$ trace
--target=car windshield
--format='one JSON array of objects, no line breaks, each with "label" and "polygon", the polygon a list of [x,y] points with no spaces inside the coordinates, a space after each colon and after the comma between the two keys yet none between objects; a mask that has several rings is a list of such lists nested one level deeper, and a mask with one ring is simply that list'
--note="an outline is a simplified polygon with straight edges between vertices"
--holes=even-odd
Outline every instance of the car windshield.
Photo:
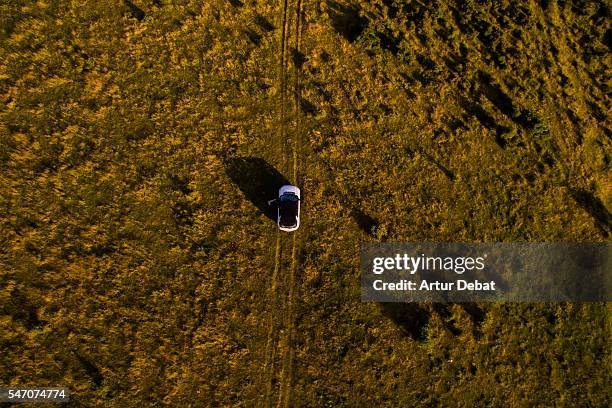
[{"label": "car windshield", "polygon": [[291,193],[285,193],[280,197],[280,201],[282,202],[286,202],[290,201],[292,202],[296,202],[299,200],[297,196],[295,194]]},{"label": "car windshield", "polygon": [[297,225],[297,220],[299,200],[298,197],[292,194],[285,194],[280,197],[279,202],[280,202],[279,209],[280,220],[279,221],[280,225],[284,227],[293,227]]}]

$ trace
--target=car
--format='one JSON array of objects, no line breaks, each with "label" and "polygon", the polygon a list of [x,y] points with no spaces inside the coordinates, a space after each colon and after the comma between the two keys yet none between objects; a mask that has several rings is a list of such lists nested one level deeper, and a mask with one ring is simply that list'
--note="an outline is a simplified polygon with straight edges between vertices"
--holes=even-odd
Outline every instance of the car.
[{"label": "car", "polygon": [[289,232],[297,230],[300,224],[300,190],[298,187],[291,185],[283,185],[279,190],[277,202],[277,222],[280,230]]}]

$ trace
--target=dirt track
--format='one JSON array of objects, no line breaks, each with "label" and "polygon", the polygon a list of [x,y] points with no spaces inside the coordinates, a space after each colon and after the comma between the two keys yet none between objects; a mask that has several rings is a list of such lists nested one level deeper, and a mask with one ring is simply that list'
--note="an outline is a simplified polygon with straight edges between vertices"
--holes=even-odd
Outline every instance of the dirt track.
[{"label": "dirt track", "polygon": [[[270,308],[269,327],[265,353],[264,377],[266,381],[264,406],[290,407],[293,378],[294,347],[296,335],[295,330],[296,306],[299,299],[298,281],[297,276],[299,268],[300,230],[289,234],[277,230],[275,253],[275,262],[268,293]],[[282,160],[282,174],[292,174],[292,184],[300,186],[299,155],[301,137],[299,102],[300,93],[299,82],[300,76],[298,63],[289,68],[288,52],[291,48],[296,53],[300,52],[302,25],[302,0],[283,0],[281,15],[281,49],[279,75],[280,88],[279,125],[278,139],[274,142],[279,147]],[[290,84],[291,71],[293,71],[293,83]]]}]

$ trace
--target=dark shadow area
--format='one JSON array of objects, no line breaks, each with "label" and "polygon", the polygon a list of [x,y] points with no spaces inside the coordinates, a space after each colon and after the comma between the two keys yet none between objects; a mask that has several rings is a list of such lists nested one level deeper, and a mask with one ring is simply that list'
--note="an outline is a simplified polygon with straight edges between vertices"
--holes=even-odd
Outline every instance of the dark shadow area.
[{"label": "dark shadow area", "polygon": [[247,199],[253,203],[259,210],[269,218],[276,222],[276,207],[268,205],[268,201],[277,198],[279,188],[286,184],[290,184],[288,180],[272,166],[263,159],[256,157],[241,157],[224,160],[225,170],[227,174],[243,193]]},{"label": "dark shadow area", "polygon": [[554,312],[549,309],[546,309],[543,313],[548,323],[553,326],[557,324],[557,317],[554,313]]},{"label": "dark shadow area", "polygon": [[452,314],[449,309],[450,304],[434,303],[432,305],[433,310],[439,315],[443,323],[445,329],[449,331],[452,334],[456,336],[460,335],[463,332],[455,326],[454,322],[451,318]]},{"label": "dark shadow area", "polygon": [[261,41],[262,36],[255,32],[255,31],[248,29],[242,31],[244,32],[244,33],[248,38],[250,42],[257,46],[259,46]]},{"label": "dark shadow area", "polygon": [[416,56],[416,59],[421,68],[422,69],[417,69],[412,72],[412,77],[424,86],[431,84],[440,79],[437,74],[435,70],[436,64],[433,60],[420,54]]},{"label": "dark shadow area", "polygon": [[189,179],[184,177],[178,176],[174,174],[168,175],[168,185],[172,190],[180,192],[185,195],[192,193],[192,189],[189,186]]},{"label": "dark shadow area", "polygon": [[313,81],[312,83],[318,93],[325,100],[323,101],[330,102],[332,99],[332,93],[326,89],[324,84],[320,82],[316,81]]},{"label": "dark shadow area", "polygon": [[506,148],[507,142],[503,135],[509,132],[510,128],[497,124],[494,118],[479,105],[465,98],[459,99],[459,104],[463,110],[464,109],[467,114],[475,117],[480,122],[483,127],[494,131],[495,135],[495,142],[502,148]]},{"label": "dark shadow area", "polygon": [[96,386],[100,386],[103,381],[103,377],[100,371],[94,364],[84,357],[77,352],[73,353],[77,359],[83,367],[88,376],[92,379],[92,381]]},{"label": "dark shadow area", "polygon": [[255,19],[254,20],[255,24],[266,31],[271,31],[275,28],[272,23],[271,23],[264,17],[260,15],[256,15]]},{"label": "dark shadow area", "polygon": [[608,237],[610,233],[610,228],[612,217],[610,213],[601,200],[589,192],[583,189],[573,188],[569,188],[569,191],[574,200],[586,211],[594,218],[599,228],[606,237]]},{"label": "dark shadow area", "polygon": [[476,338],[480,338],[482,332],[481,327],[485,319],[486,315],[486,311],[481,308],[475,303],[467,302],[462,303],[458,303],[459,305],[464,311],[469,316],[472,323],[472,335]]},{"label": "dark shadow area", "polygon": [[347,6],[334,1],[328,1],[329,9],[329,14],[332,21],[332,25],[336,32],[337,32],[350,42],[354,42],[364,30],[367,24],[367,20],[360,15],[359,10],[356,6]]},{"label": "dark shadow area", "polygon": [[378,108],[382,113],[384,115],[390,115],[393,111],[387,104],[383,103],[382,103],[380,104],[379,104]]},{"label": "dark shadow area", "polygon": [[12,316],[12,319],[22,323],[27,330],[32,330],[47,323],[39,319],[39,312],[36,306],[30,303],[26,295],[18,289],[14,289],[8,302],[0,308],[1,313]]},{"label": "dark shadow area", "polygon": [[612,29],[607,29],[602,38],[601,41],[608,49],[608,50],[612,50]]},{"label": "dark shadow area", "polygon": [[359,209],[355,207],[353,207],[350,212],[351,217],[354,219],[360,229],[366,233],[372,236],[374,235],[374,229],[379,225],[379,221],[365,213]]},{"label": "dark shadow area", "polygon": [[395,18],[403,5],[399,5],[393,0],[382,0],[382,2],[386,8],[386,11],[389,18]]},{"label": "dark shadow area", "polygon": [[586,102],[591,111],[593,115],[598,121],[602,122],[606,120],[607,116],[607,115],[601,107],[597,104],[593,102],[589,101]]},{"label": "dark shadow area", "polygon": [[198,210],[201,207],[198,205],[193,205],[188,201],[184,199],[179,200],[171,206],[171,210],[175,221],[178,226],[189,226],[193,225],[194,218],[193,217],[194,212]]},{"label": "dark shadow area", "polygon": [[301,110],[305,113],[311,115],[316,115],[318,111],[314,104],[302,97],[300,97],[299,100],[299,105]]},{"label": "dark shadow area", "polygon": [[419,341],[424,341],[426,337],[425,329],[429,321],[429,311],[416,303],[379,303],[383,315],[396,323],[402,332],[403,332],[414,340]]},{"label": "dark shadow area", "polygon": [[442,58],[448,70],[456,74],[460,74],[463,70],[463,68],[465,61],[461,56],[451,54],[451,55]]},{"label": "dark shadow area", "polygon": [[431,7],[430,7],[422,2],[400,2],[393,0],[382,0],[382,3],[385,5],[388,17],[393,18],[399,15],[405,18],[416,25],[422,22],[426,12],[431,12]]},{"label": "dark shadow area", "polygon": [[467,12],[465,3],[459,3],[449,7],[450,12],[453,19],[454,25],[459,28],[460,32],[465,35],[470,33],[474,30],[469,23],[469,21],[471,18],[471,14]]},{"label": "dark shadow area", "polygon": [[448,56],[443,58],[449,69],[454,70],[457,72],[464,71],[465,66],[466,62],[467,64],[469,51],[467,47],[462,43],[459,48],[459,52],[449,52]]},{"label": "dark shadow area", "polygon": [[476,19],[473,23],[478,39],[485,45],[487,51],[492,49],[496,40],[498,39],[499,35],[495,30],[495,28],[492,24],[485,20]]},{"label": "dark shadow area", "polygon": [[415,84],[416,83],[416,79],[406,73],[399,73],[399,74],[402,79],[402,88],[406,94],[410,99],[416,98],[416,94],[411,90],[411,86]]},{"label": "dark shadow area", "polygon": [[292,61],[296,68],[301,69],[306,60],[306,56],[301,52],[298,50],[292,47],[291,51],[291,55]]},{"label": "dark shadow area", "polygon": [[128,9],[130,15],[135,18],[139,21],[143,20],[145,16],[145,12],[129,0],[124,0],[124,2]]},{"label": "dark shadow area", "polygon": [[454,181],[455,177],[454,173],[449,169],[437,160],[427,153],[421,150],[420,151],[421,154],[438,168],[450,181]]},{"label": "dark shadow area", "polygon": [[465,129],[465,124],[462,120],[452,118],[454,119],[448,119],[446,124],[450,129],[450,130],[454,132],[460,129]]},{"label": "dark shadow area", "polygon": [[515,106],[511,98],[500,89],[499,85],[493,83],[491,76],[483,71],[479,71],[479,79],[482,91],[485,97],[503,113],[518,125],[528,129],[533,129],[541,120],[534,114],[528,110],[522,110]]},{"label": "dark shadow area", "polygon": [[[455,336],[461,335],[462,330],[455,326],[454,322],[451,318],[452,314],[449,309],[452,303],[433,303],[429,306],[416,303],[379,303],[383,315],[397,324],[401,331],[416,341],[424,341],[426,338],[426,328],[430,320],[432,313],[438,314],[443,323],[445,329]],[[473,334],[478,337],[479,329],[487,314],[477,304],[467,302],[465,303],[456,303],[469,315],[474,327]]]},{"label": "dark shadow area", "polygon": [[512,118],[514,122],[522,126],[527,129],[532,129],[536,127],[542,121],[534,114],[528,110],[521,110],[518,115]]},{"label": "dark shadow area", "polygon": [[422,73],[418,71],[413,71],[415,72],[412,72],[412,79],[420,83],[424,86],[426,86],[433,82],[433,79],[429,76]]},{"label": "dark shadow area", "polygon": [[471,303],[465,302],[467,303],[459,303],[460,307],[469,315],[474,325],[479,326],[483,323],[486,316],[485,311],[479,307],[476,303]]},{"label": "dark shadow area", "polygon": [[398,55],[400,40],[390,35],[383,33],[377,33],[380,42],[381,48],[382,48],[390,52],[394,55]]},{"label": "dark shadow area", "polygon": [[479,79],[483,93],[487,99],[489,99],[501,112],[510,117],[513,117],[514,111],[514,105],[511,98],[503,92],[499,86],[493,83],[490,75],[482,71],[479,71]]},{"label": "dark shadow area", "polygon": [[114,253],[119,249],[112,241],[107,243],[99,243],[92,245],[90,249],[85,251],[86,254],[92,254],[98,257],[100,257]]},{"label": "dark shadow area", "polygon": [[434,70],[436,67],[436,63],[430,58],[424,55],[418,54],[417,53],[416,58],[416,59],[420,66],[425,70]]},{"label": "dark shadow area", "polygon": [[611,14],[610,12],[610,8],[609,4],[602,3],[601,5],[600,3],[597,10],[590,18],[595,21],[600,21],[600,19],[609,19]]},{"label": "dark shadow area", "polygon": [[200,204],[191,202],[187,197],[192,191],[189,185],[189,178],[179,176],[172,174],[167,177],[165,184],[169,190],[179,192],[182,196],[177,199],[171,206],[171,209],[175,220],[178,226],[189,226],[193,224],[193,214],[202,207]]},{"label": "dark shadow area", "polygon": [[245,4],[242,1],[238,0],[229,0],[229,3],[234,7],[239,8],[243,6]]},{"label": "dark shadow area", "polygon": [[[565,112],[568,117],[572,123],[572,124],[577,125],[575,124],[580,124],[582,121],[578,115],[571,109],[565,109]],[[582,136],[581,132],[577,132],[580,141],[582,141]]]}]

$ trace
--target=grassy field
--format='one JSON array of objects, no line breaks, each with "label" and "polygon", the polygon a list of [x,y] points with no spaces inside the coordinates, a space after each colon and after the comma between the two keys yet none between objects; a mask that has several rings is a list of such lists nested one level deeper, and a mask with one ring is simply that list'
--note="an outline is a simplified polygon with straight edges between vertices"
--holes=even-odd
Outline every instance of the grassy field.
[{"label": "grassy field", "polygon": [[[606,303],[502,304],[381,304],[360,302],[359,251],[361,241],[587,241],[610,242],[612,203],[610,97],[611,6],[608,2],[547,0],[518,2],[373,0],[362,1],[266,0],[112,0],[48,1],[0,0],[0,385],[68,386],[75,406],[303,406],[307,407],[416,406],[610,406],[610,306]],[[266,203],[285,180],[299,185],[303,193],[301,229],[294,234],[279,234]]]}]

